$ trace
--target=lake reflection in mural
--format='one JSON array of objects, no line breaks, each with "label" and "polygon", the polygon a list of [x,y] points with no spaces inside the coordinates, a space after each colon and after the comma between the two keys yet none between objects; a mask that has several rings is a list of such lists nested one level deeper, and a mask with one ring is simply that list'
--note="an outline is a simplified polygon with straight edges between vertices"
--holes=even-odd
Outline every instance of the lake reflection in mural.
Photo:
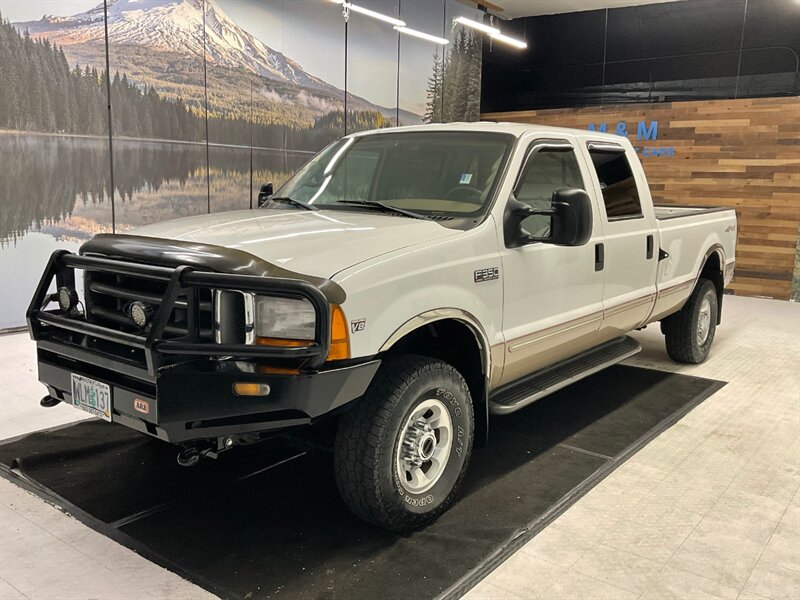
[{"label": "lake reflection in mural", "polygon": [[[0,289],[0,329],[22,325],[25,308],[50,253],[57,248],[77,249],[81,243],[97,233],[112,231],[112,213],[109,195],[108,140],[98,137],[0,133],[0,246],[4,284]],[[207,212],[206,145],[124,140],[114,140],[115,188],[114,195],[116,232],[125,232],[137,226]],[[310,154],[253,148],[219,148],[212,148],[213,211],[231,210],[250,207],[250,165],[252,160],[254,199],[261,183],[271,181],[279,185],[309,158]]]},{"label": "lake reflection in mural", "polygon": [[[108,141],[100,138],[28,134],[0,134],[0,238],[3,246],[13,244],[31,230],[47,233],[58,239],[87,240],[95,234],[112,230],[112,216],[109,195]],[[114,140],[116,231],[122,232],[143,224],[202,213],[208,211],[205,144],[183,144],[142,141]],[[278,185],[308,160],[310,154],[253,148],[252,155],[249,148],[212,148],[212,180],[215,184],[213,211],[242,209],[250,206],[250,164],[253,163],[254,198],[261,183],[271,181]]]}]

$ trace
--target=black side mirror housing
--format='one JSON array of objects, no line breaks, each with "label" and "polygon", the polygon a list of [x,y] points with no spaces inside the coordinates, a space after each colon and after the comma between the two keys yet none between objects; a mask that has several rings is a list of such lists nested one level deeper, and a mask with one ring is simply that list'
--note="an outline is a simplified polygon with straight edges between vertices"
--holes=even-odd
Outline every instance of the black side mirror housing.
[{"label": "black side mirror housing", "polygon": [[264,206],[268,202],[270,197],[274,194],[273,182],[269,182],[262,185],[260,189],[257,200],[257,206],[260,208]]},{"label": "black side mirror housing", "polygon": [[[586,244],[591,237],[593,221],[591,199],[584,190],[577,188],[562,188],[554,191],[550,209],[536,210],[512,197],[507,204],[503,222],[505,242],[508,248],[520,247],[533,242],[540,242],[563,246],[578,246]],[[551,216],[550,236],[536,237],[523,232],[521,225],[523,220],[529,216],[538,214]]]},{"label": "black side mirror housing", "polygon": [[515,248],[520,247],[532,242],[532,237],[523,232],[521,226],[523,220],[527,217],[537,213],[532,207],[519,201],[512,195],[509,199],[503,217],[503,224],[505,244],[507,248]]},{"label": "black side mirror housing", "polygon": [[550,243],[566,246],[580,246],[586,244],[591,237],[593,221],[591,199],[585,190],[577,188],[563,188],[554,191],[552,205],[555,212],[552,219]]}]

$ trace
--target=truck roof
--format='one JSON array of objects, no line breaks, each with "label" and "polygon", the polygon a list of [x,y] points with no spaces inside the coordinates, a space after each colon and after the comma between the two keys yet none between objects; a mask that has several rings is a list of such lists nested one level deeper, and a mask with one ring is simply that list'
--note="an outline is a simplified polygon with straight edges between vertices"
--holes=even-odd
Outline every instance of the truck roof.
[{"label": "truck roof", "polygon": [[440,124],[428,124],[396,127],[389,129],[376,129],[352,134],[356,136],[369,135],[380,133],[410,131],[448,131],[508,133],[518,137],[528,133],[563,135],[567,133],[574,135],[590,135],[594,138],[620,142],[620,136],[615,134],[592,131],[581,129],[557,127],[548,125],[521,123],[479,121],[481,122],[459,122]]}]

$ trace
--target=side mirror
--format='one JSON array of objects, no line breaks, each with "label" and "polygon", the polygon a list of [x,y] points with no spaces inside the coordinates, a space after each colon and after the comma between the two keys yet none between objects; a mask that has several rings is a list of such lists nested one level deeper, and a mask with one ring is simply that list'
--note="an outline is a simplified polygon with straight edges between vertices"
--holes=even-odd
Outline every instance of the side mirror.
[{"label": "side mirror", "polygon": [[[533,242],[541,242],[564,246],[578,246],[586,244],[591,237],[592,227],[592,209],[590,197],[584,190],[576,188],[561,188],[553,192],[551,208],[547,209],[537,210],[517,200],[512,196],[507,205],[504,217],[504,235],[507,248],[513,248],[523,246]],[[550,235],[545,237],[536,237],[523,232],[521,225],[524,219],[533,215],[549,215],[551,219]]]},{"label": "side mirror", "polygon": [[270,198],[274,193],[273,182],[269,182],[262,185],[260,189],[260,193],[258,194],[257,203],[258,208],[262,207],[268,202]]},{"label": "side mirror", "polygon": [[578,246],[586,244],[591,237],[593,220],[591,200],[589,196],[584,190],[576,188],[563,188],[555,191],[553,195],[552,206],[555,212],[552,219],[550,243],[566,246]]}]

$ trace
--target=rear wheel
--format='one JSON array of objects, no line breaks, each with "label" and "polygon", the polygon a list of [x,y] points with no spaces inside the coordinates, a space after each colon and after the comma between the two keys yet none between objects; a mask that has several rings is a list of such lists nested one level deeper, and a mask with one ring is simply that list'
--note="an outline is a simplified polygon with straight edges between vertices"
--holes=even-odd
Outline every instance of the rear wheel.
[{"label": "rear wheel", "polygon": [[471,453],[474,429],[474,418],[470,392],[461,374],[448,363],[419,356],[404,356],[386,359],[365,395],[340,421],[336,439],[334,456],[337,484],[343,500],[354,513],[366,521],[397,531],[411,530],[431,522],[449,506],[464,475]]},{"label": "rear wheel", "polygon": [[681,310],[662,321],[662,330],[665,335],[666,346],[668,354],[672,360],[683,363],[696,364],[703,362],[707,357],[714,339],[718,315],[718,301],[716,288],[710,280],[700,279],[687,302]]}]

